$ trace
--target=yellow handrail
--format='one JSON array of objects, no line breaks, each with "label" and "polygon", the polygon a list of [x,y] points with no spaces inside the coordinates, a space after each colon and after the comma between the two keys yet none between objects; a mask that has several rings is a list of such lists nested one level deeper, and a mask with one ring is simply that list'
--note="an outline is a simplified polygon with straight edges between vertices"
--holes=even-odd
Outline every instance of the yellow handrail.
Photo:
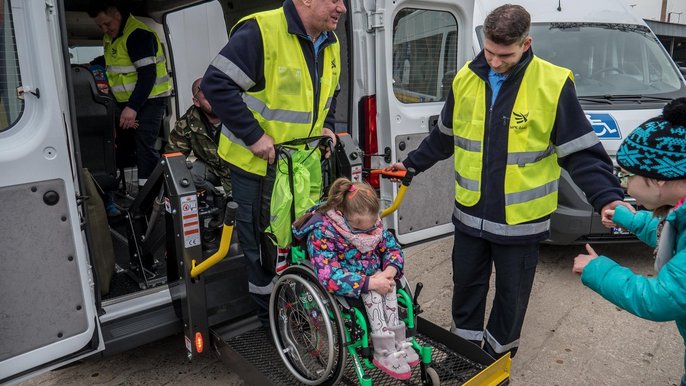
[{"label": "yellow handrail", "polygon": [[227,254],[230,247],[235,220],[235,212],[238,205],[234,202],[228,202],[226,208],[224,225],[222,229],[219,250],[196,266],[196,261],[194,258],[192,261],[190,274],[191,278],[195,278],[222,260]]},{"label": "yellow handrail", "polygon": [[[414,169],[409,168],[406,172],[402,180],[399,188],[396,197],[391,205],[387,208],[383,210],[380,216],[381,218],[385,217],[389,215],[398,209],[404,198],[407,190],[413,178],[415,173]],[[376,174],[387,174],[393,177],[397,176],[398,171],[392,171],[388,170],[388,174],[384,172],[386,169],[380,173]]]}]

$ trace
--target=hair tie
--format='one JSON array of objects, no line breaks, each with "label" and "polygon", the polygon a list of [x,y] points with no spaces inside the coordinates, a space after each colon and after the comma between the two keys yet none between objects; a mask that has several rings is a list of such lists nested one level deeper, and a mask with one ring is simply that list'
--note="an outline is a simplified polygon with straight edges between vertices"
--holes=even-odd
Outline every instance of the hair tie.
[{"label": "hair tie", "polygon": [[348,199],[352,199],[357,193],[359,190],[354,184],[353,182],[350,187],[349,187],[347,191],[351,194],[348,195]]}]

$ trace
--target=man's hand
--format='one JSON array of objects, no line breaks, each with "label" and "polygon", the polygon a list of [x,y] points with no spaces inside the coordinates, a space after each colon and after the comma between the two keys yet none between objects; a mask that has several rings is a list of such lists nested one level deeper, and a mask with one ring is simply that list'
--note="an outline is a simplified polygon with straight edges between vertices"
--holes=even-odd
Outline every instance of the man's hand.
[{"label": "man's hand", "polygon": [[580,254],[575,257],[573,267],[573,272],[578,274],[582,274],[583,270],[590,261],[598,257],[597,253],[594,250],[589,244],[585,244],[586,249],[589,254]]},{"label": "man's hand", "polygon": [[267,160],[270,165],[274,162],[275,158],[274,140],[268,134],[263,134],[263,136],[256,142],[252,145],[249,146],[249,148],[254,155],[262,159]]},{"label": "man's hand", "polygon": [[120,128],[125,129],[131,129],[129,128],[137,129],[139,124],[136,119],[137,115],[137,112],[129,107],[125,107],[121,112],[119,124]]},{"label": "man's hand", "polygon": [[620,205],[624,206],[630,209],[634,213],[636,212],[634,208],[628,203],[620,200],[616,200],[604,206],[601,211],[601,221],[604,226],[608,228],[618,227],[612,220],[616,207]]},{"label": "man's hand", "polygon": [[[393,164],[390,167],[391,170],[406,170],[406,168],[402,162],[397,162]],[[397,178],[390,178],[391,181],[395,183],[397,183],[401,182],[401,179]]]},{"label": "man's hand", "polygon": [[[330,137],[332,141],[331,143],[334,145],[337,143],[337,137],[333,131],[331,129],[324,127],[322,131],[322,135]],[[326,146],[325,150],[324,151],[324,155],[325,159],[329,159],[331,151],[329,146]]]}]

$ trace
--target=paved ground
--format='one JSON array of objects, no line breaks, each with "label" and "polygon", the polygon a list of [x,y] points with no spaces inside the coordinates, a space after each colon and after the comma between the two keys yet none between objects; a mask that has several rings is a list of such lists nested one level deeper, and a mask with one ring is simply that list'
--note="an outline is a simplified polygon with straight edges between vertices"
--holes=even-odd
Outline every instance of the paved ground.
[{"label": "paved ground", "polygon": [[[641,320],[615,307],[582,285],[578,277],[571,272],[572,259],[583,247],[543,246],[535,283],[518,354],[514,360],[511,375],[511,386],[564,386],[677,385],[683,370],[684,342],[673,323],[657,323]],[[242,381],[211,356],[191,363],[186,360],[181,338],[177,336],[118,355],[90,360],[34,378],[23,385],[244,385]],[[447,328],[450,323],[451,270],[450,255],[452,239],[445,238],[407,248],[408,276],[412,282],[422,281],[425,286],[420,299],[425,310],[423,317]],[[612,246],[596,245],[596,250],[645,275],[652,274],[651,251],[635,243]]]}]

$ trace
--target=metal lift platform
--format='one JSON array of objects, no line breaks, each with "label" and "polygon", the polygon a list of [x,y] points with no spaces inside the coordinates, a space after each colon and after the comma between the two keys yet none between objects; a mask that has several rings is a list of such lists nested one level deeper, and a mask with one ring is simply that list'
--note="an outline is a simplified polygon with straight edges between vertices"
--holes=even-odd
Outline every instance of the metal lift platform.
[{"label": "metal lift platform", "polygon": [[[249,385],[270,386],[284,385],[290,386],[299,384],[284,365],[265,329],[259,327],[259,323],[256,318],[249,318],[239,322],[211,329],[211,339],[218,358]],[[414,336],[420,344],[433,346],[431,367],[435,369],[439,376],[442,385],[463,385],[467,386],[504,385],[509,384],[509,373],[511,360],[508,356],[496,361],[478,347],[426,320],[418,317],[418,333]],[[419,366],[415,366],[411,378],[405,381],[396,380],[376,369],[366,371],[371,375],[374,385],[422,385]],[[345,372],[339,385],[358,385],[352,360],[347,360]]]}]

